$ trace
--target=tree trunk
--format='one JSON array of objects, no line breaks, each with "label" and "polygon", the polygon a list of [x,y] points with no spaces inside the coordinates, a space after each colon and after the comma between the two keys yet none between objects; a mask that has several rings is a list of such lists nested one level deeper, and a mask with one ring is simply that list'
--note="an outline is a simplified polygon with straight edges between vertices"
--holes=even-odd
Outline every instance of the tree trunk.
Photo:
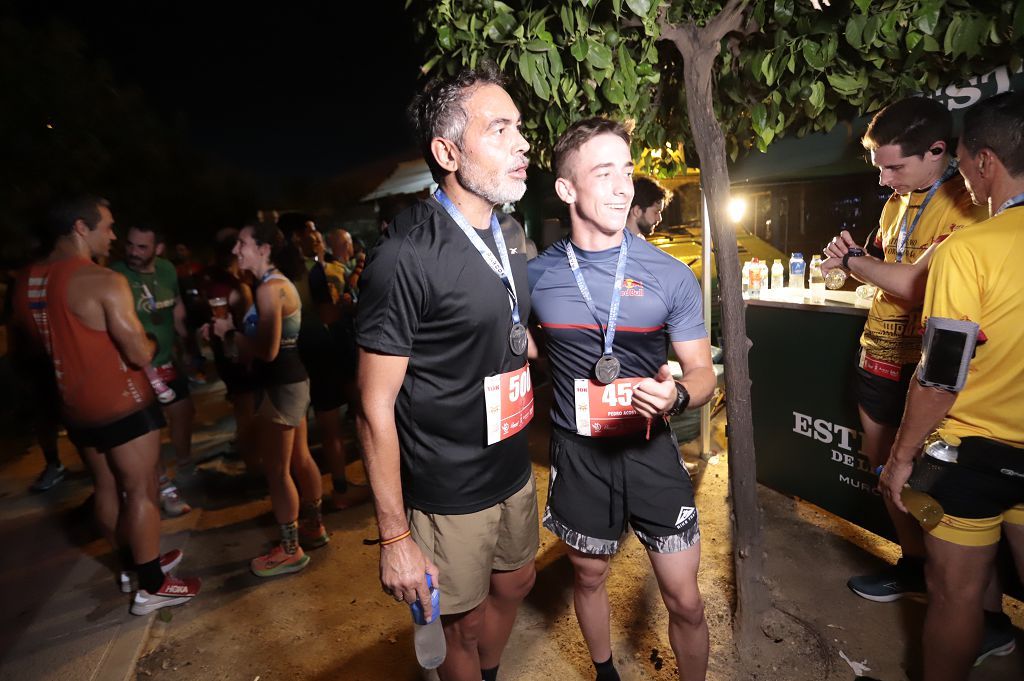
[{"label": "tree trunk", "polygon": [[675,40],[684,58],[684,77],[691,130],[700,162],[701,184],[707,201],[721,293],[727,399],[729,476],[734,540],[734,558],[737,598],[734,626],[736,647],[742,656],[744,650],[756,650],[755,642],[764,636],[760,631],[762,619],[772,604],[767,587],[762,578],[765,563],[761,532],[761,514],[757,498],[755,457],[752,427],[748,350],[751,344],[746,335],[744,302],[741,295],[740,267],[735,233],[727,217],[726,206],[730,193],[723,132],[713,110],[713,72],[719,52],[719,40],[702,40],[697,27],[689,27],[689,40]]}]

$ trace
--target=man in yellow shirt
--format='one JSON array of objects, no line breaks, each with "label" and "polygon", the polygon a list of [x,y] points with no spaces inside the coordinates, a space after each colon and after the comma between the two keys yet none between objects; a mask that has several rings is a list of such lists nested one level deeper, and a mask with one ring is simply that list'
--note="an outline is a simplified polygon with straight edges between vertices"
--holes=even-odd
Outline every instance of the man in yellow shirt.
[{"label": "man in yellow shirt", "polygon": [[1024,283],[1017,270],[1024,257],[1024,93],[1006,93],[981,102],[967,111],[959,150],[960,170],[976,204],[988,205],[992,218],[943,242],[932,256],[922,317],[926,326],[922,358],[910,387],[906,411],[879,485],[888,502],[905,511],[901,496],[926,437],[937,428],[947,441],[958,445],[957,463],[948,463],[928,491],[946,511],[940,524],[925,536],[929,603],[924,628],[925,678],[934,681],[966,680],[981,644],[984,617],[982,602],[1002,530],[1007,535],[1019,572],[1024,571],[1024,359]]},{"label": "man in yellow shirt", "polygon": [[[861,337],[855,388],[863,432],[862,450],[873,470],[885,463],[902,417],[909,383],[920,355],[921,338],[918,332],[929,262],[937,244],[955,231],[988,218],[987,211],[974,205],[951,153],[952,118],[948,110],[937,101],[915,97],[897,101],[875,114],[861,142],[870,153],[873,165],[879,169],[879,183],[895,191],[883,207],[878,228],[861,250],[847,232],[843,232],[826,247],[822,271],[842,266],[858,279],[878,287]],[[851,577],[847,586],[861,597],[882,603],[924,593],[924,549],[921,528],[914,519],[887,502],[887,508],[903,553],[897,564],[878,573]]]}]

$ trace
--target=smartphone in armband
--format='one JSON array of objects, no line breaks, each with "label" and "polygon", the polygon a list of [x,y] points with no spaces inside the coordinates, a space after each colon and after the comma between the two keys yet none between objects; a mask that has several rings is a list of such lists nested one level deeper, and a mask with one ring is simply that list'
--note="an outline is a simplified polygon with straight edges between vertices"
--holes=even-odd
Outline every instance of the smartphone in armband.
[{"label": "smartphone in armband", "polygon": [[925,386],[938,388],[957,393],[964,388],[970,362],[973,357],[979,331],[979,325],[973,322],[931,317],[928,321],[922,344],[922,354],[917,373],[918,381]]}]

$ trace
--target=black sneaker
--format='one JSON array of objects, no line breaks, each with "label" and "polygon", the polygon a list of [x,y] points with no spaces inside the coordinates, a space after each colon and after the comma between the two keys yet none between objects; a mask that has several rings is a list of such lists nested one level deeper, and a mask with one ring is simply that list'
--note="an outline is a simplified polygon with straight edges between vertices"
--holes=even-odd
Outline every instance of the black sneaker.
[{"label": "black sneaker", "polygon": [[991,656],[1005,656],[1011,654],[1015,649],[1016,645],[1014,628],[1008,616],[1003,613],[996,613],[985,611],[983,639],[980,651],[973,665],[978,666]]},{"label": "black sneaker", "polygon": [[926,592],[922,560],[901,558],[896,565],[890,566],[879,572],[871,575],[856,576],[849,579],[847,585],[856,594],[866,599],[877,602],[890,602],[905,597],[923,598]]},{"label": "black sneaker", "polygon": [[31,487],[31,491],[37,493],[47,491],[51,489],[58,484],[65,478],[66,470],[64,466],[60,464],[53,466],[48,464]]}]

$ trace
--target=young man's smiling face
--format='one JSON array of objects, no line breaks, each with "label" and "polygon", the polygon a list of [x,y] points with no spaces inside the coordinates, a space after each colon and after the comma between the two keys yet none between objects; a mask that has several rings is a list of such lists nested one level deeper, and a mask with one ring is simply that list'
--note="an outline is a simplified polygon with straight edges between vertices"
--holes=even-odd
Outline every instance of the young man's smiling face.
[{"label": "young man's smiling face", "polygon": [[571,158],[566,174],[572,176],[559,179],[563,182],[559,196],[569,205],[574,218],[573,227],[610,235],[623,231],[634,193],[632,176],[634,166],[629,146],[621,137],[610,132],[596,136],[581,145]]}]

